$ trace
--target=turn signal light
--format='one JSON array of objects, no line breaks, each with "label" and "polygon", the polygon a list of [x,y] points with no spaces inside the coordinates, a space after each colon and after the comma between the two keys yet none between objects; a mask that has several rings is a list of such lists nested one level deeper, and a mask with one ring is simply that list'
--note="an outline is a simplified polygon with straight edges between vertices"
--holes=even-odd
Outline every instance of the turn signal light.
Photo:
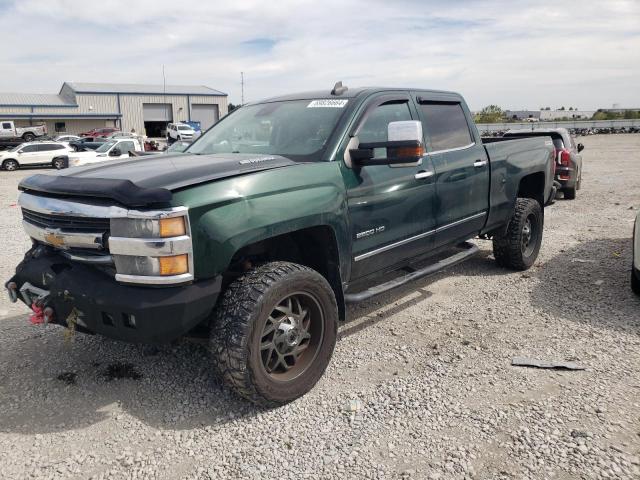
[{"label": "turn signal light", "polygon": [[177,275],[181,274],[188,273],[188,254],[182,254],[182,255],[163,257],[158,257],[160,270],[160,275],[164,276],[173,275]]},{"label": "turn signal light", "polygon": [[163,218],[159,220],[159,229],[160,237],[170,237],[181,236],[186,234],[186,229],[184,219],[184,217],[172,217],[170,218]]},{"label": "turn signal light", "polygon": [[404,157],[421,157],[425,154],[424,146],[420,145],[421,146],[401,147],[397,147],[392,150],[392,156],[401,158]]}]

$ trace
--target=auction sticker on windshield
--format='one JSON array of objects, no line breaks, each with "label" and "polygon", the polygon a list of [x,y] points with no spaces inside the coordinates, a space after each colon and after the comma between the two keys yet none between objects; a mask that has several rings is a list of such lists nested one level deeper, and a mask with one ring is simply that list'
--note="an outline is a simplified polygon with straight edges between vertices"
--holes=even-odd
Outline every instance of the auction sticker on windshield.
[{"label": "auction sticker on windshield", "polygon": [[307,108],[343,108],[347,104],[348,100],[344,99],[321,99],[317,100],[313,100],[308,104]]}]

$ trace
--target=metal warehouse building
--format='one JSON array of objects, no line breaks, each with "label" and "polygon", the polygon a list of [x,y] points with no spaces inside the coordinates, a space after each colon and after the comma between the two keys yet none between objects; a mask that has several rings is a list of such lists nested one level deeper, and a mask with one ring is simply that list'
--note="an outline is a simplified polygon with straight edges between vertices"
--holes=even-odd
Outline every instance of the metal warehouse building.
[{"label": "metal warehouse building", "polygon": [[46,123],[50,135],[63,132],[77,134],[94,128],[107,127],[116,127],[124,131],[134,130],[150,137],[161,136],[168,122],[189,121],[199,121],[203,130],[209,127],[221,117],[227,114],[228,103],[227,94],[205,86],[114,84],[65,82],[57,95],[49,94],[0,93],[0,120],[13,120],[19,125],[39,124]]}]

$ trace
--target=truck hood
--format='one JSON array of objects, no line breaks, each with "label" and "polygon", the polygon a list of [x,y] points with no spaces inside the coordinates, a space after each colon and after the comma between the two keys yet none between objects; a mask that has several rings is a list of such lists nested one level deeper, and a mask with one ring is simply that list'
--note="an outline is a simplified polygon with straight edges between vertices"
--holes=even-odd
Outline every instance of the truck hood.
[{"label": "truck hood", "polygon": [[233,154],[222,154],[200,155],[180,154],[172,155],[163,154],[155,156],[147,156],[110,160],[89,166],[65,169],[53,175],[34,175],[23,180],[19,186],[20,190],[46,193],[56,195],[110,198],[126,205],[135,206],[152,203],[168,201],[171,197],[170,191],[214,180],[255,172],[296,165],[298,163],[284,157],[275,155]]}]

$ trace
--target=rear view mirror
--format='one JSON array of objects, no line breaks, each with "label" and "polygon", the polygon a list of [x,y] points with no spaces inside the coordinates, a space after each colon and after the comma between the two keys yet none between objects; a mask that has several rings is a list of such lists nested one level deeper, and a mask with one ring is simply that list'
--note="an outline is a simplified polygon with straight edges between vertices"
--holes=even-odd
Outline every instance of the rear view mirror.
[{"label": "rear view mirror", "polygon": [[[376,142],[360,143],[357,149],[350,149],[351,158],[355,164],[360,166],[373,165],[383,165],[410,166],[419,164],[424,153],[424,146],[422,140],[422,124],[418,121],[397,121],[388,123],[387,142]],[[375,158],[374,149],[386,149],[386,156]]]},{"label": "rear view mirror", "polygon": [[584,150],[584,145],[580,143],[578,143],[577,147],[577,151],[580,152],[583,150]]},{"label": "rear view mirror", "polygon": [[110,151],[109,156],[119,156],[122,154],[120,149],[116,147]]}]

